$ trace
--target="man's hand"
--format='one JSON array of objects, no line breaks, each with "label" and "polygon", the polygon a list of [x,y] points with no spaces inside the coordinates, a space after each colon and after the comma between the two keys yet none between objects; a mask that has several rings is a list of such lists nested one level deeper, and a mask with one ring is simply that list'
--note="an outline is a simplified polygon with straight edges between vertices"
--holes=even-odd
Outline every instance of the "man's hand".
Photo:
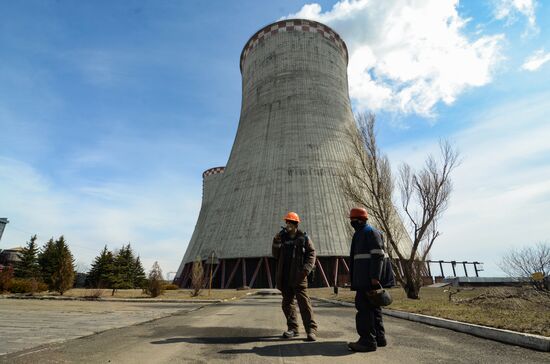
[{"label": "man's hand", "polygon": [[307,277],[308,273],[308,272],[304,270],[305,271],[302,271],[299,275],[299,280],[300,282],[304,280]]},{"label": "man's hand", "polygon": [[273,243],[273,247],[278,248],[282,245],[282,240],[279,233],[274,238]]},{"label": "man's hand", "polygon": [[381,285],[380,284],[380,283],[378,279],[373,278],[372,280],[371,278],[371,284],[373,287]]}]

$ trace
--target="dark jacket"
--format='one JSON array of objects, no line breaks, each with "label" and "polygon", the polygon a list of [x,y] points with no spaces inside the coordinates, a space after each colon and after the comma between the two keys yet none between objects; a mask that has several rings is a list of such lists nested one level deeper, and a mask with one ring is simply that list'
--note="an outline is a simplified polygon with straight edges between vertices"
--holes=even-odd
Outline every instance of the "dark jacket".
[{"label": "dark jacket", "polygon": [[[272,247],[272,253],[277,262],[276,287],[281,290],[284,287],[296,287],[298,286],[307,287],[307,275],[301,280],[302,272],[310,273],[314,266],[315,262],[315,250],[311,239],[303,232],[298,230],[293,239],[290,238],[284,229],[274,236]],[[285,262],[285,244],[291,252],[288,256],[289,261]],[[287,266],[289,270],[284,274],[283,266]],[[286,282],[283,282],[285,276],[287,277]]]},{"label": "dark jacket", "polygon": [[350,252],[350,266],[351,290],[369,290],[377,287],[372,287],[371,283],[371,279],[382,280],[384,258],[383,241],[381,232],[367,224],[358,229],[353,236]]}]

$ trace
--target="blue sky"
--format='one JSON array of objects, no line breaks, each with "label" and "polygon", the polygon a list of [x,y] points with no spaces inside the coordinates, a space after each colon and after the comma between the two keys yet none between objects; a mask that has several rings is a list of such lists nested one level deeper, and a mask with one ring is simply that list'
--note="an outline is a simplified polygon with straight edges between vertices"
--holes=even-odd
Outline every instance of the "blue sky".
[{"label": "blue sky", "polygon": [[166,273],[176,271],[191,235],[200,208],[203,170],[226,164],[239,120],[241,93],[239,55],[248,38],[262,26],[285,17],[304,17],[325,22],[340,34],[350,49],[349,83],[354,111],[375,111],[378,117],[379,141],[395,168],[404,161],[418,168],[427,154],[436,151],[439,138],[451,139],[461,152],[462,163],[454,175],[455,192],[440,227],[442,234],[431,255],[435,259],[476,260],[486,262],[484,275],[502,275],[495,263],[507,249],[550,240],[550,86],[550,3],[545,1],[511,0],[326,1],[309,3],[302,1],[169,1],[56,1],[0,2],[0,216],[10,218],[0,248],[23,245],[32,234],[38,234],[40,243],[64,233],[81,268],[87,267],[106,243],[113,250],[130,241],[148,269],[156,259]]}]

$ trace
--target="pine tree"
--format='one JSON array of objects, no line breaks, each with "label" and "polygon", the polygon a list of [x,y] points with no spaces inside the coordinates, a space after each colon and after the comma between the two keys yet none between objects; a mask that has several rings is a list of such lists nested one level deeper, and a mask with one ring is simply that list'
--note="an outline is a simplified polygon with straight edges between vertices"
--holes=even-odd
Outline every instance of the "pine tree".
[{"label": "pine tree", "polygon": [[147,282],[147,278],[144,270],[140,260],[140,259],[139,255],[135,260],[133,270],[133,276],[134,288],[144,288]]},{"label": "pine tree", "polygon": [[69,248],[63,236],[60,236],[58,240],[55,241],[56,259],[52,276],[52,286],[53,290],[57,291],[62,295],[73,286],[75,277],[74,260]]},{"label": "pine tree", "polygon": [[34,279],[38,279],[40,276],[40,266],[38,263],[38,249],[36,241],[37,237],[36,235],[33,235],[27,243],[26,247],[21,250],[20,256],[20,260],[15,265],[15,276],[19,278]]},{"label": "pine tree", "polygon": [[53,237],[49,241],[44,244],[41,251],[38,255],[38,263],[40,267],[41,276],[43,281],[48,285],[49,289],[52,289],[52,278],[56,263],[57,259],[57,254]]},{"label": "pine tree", "polygon": [[111,288],[111,284],[110,279],[112,273],[114,260],[112,252],[109,251],[106,245],[99,255],[95,258],[91,268],[87,275],[87,286],[95,288]]},{"label": "pine tree", "polygon": [[113,260],[113,268],[109,276],[109,279],[111,283],[112,294],[113,296],[117,289],[129,289],[134,288],[133,278],[133,274],[135,259],[129,243],[127,246],[124,246],[118,251]]}]

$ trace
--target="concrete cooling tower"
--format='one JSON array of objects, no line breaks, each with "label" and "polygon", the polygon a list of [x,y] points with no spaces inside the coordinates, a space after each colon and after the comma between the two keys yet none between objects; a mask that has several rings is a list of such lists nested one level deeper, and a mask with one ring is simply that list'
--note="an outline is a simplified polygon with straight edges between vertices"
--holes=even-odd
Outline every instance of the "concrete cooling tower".
[{"label": "concrete cooling tower", "polygon": [[285,20],[268,25],[254,34],[245,45],[240,58],[240,67],[242,75],[242,101],[239,125],[227,166],[206,170],[203,175],[203,201],[195,229],[175,279],[180,286],[189,287],[192,262],[198,258],[207,264],[205,270],[208,276],[212,270],[214,288],[255,287],[274,287],[275,263],[271,256],[272,238],[281,228],[283,216],[290,211],[298,213],[302,221],[300,228],[308,233],[316,248],[317,258],[315,274],[310,279],[310,286],[328,286],[345,283],[349,279],[347,261],[352,231],[347,216],[353,204],[347,200],[340,185],[344,162],[354,155],[345,130],[355,125],[348,92],[347,72],[348,52],[345,44],[338,34],[325,25],[310,20]]}]

